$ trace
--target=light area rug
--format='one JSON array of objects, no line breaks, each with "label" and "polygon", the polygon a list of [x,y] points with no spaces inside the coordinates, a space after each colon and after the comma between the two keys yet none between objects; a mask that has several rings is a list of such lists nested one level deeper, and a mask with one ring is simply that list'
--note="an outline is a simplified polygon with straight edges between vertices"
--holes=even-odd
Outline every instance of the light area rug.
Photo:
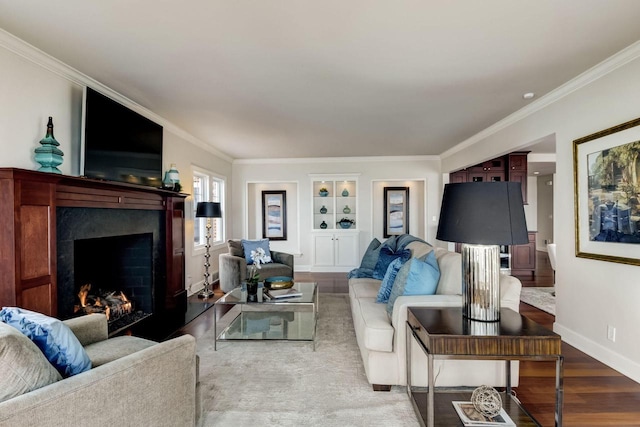
[{"label": "light area rug", "polygon": [[[197,341],[200,359],[200,375],[203,409],[203,426],[259,427],[264,426],[367,426],[419,426],[417,419],[404,387],[392,387],[391,392],[374,392],[366,378],[354,331],[347,294],[320,294],[315,353],[310,342],[218,342],[218,351],[213,350],[214,331],[210,330]],[[229,321],[229,315],[225,315],[222,323]],[[219,323],[218,332],[224,326]]]},{"label": "light area rug", "polygon": [[554,297],[555,287],[522,287],[521,294],[521,301],[534,307],[553,315],[555,315],[555,295]]}]

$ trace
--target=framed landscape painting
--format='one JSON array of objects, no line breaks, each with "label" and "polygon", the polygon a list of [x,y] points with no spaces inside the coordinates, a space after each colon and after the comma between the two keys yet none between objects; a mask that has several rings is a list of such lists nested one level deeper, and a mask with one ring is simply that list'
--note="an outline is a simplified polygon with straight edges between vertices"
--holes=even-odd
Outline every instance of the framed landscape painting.
[{"label": "framed landscape painting", "polygon": [[409,234],[409,187],[384,187],[384,214],[383,225],[385,238],[395,235]]},{"label": "framed landscape painting", "polygon": [[262,206],[263,228],[263,238],[268,238],[272,240],[287,240],[286,201],[286,191],[262,191]]},{"label": "framed landscape painting", "polygon": [[576,221],[576,257],[587,258],[636,265],[640,264],[640,119],[636,119],[573,141],[574,181]]}]

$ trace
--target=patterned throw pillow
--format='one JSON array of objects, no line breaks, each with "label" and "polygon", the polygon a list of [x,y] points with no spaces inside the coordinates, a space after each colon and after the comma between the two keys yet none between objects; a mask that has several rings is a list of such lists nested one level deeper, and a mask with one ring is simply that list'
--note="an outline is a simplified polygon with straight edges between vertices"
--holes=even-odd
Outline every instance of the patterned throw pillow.
[{"label": "patterned throw pillow", "polygon": [[269,239],[253,240],[246,240],[242,239],[241,243],[243,247],[245,258],[248,266],[253,264],[253,260],[251,257],[251,251],[255,251],[256,249],[261,248],[265,251],[265,255],[271,259],[271,253],[269,247]]},{"label": "patterned throw pillow", "polygon": [[44,354],[47,359],[60,373],[64,377],[72,376],[91,369],[91,362],[86,352],[70,328],[59,320],[42,314],[15,307],[5,307],[0,312],[0,321],[5,323],[17,329],[23,334],[33,341]]},{"label": "patterned throw pillow", "polygon": [[401,258],[404,263],[411,257],[411,251],[407,249],[396,252],[394,252],[389,248],[385,246],[382,246],[373,274],[373,279],[383,280],[385,274],[387,270],[390,263],[397,258]]},{"label": "patterned throw pillow", "polygon": [[391,262],[384,277],[376,299],[376,303],[387,303],[389,299],[390,294],[398,272],[400,270],[404,263],[401,258],[397,258]]},{"label": "patterned throw pillow", "polygon": [[435,294],[440,276],[440,271],[434,251],[421,258],[413,258],[404,264],[397,274],[387,305],[387,312],[390,317],[392,315],[394,303],[399,296],[408,295],[431,295]]}]

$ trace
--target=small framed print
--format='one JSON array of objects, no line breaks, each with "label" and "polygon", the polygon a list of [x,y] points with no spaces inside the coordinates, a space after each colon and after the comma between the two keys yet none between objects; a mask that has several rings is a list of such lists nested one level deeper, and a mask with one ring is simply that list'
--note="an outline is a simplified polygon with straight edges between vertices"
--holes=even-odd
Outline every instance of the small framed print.
[{"label": "small framed print", "polygon": [[385,238],[396,235],[409,234],[409,187],[384,187],[384,216],[383,225]]},{"label": "small framed print", "polygon": [[263,238],[268,238],[271,240],[287,240],[287,228],[286,205],[286,191],[262,191],[262,206],[263,228]]}]

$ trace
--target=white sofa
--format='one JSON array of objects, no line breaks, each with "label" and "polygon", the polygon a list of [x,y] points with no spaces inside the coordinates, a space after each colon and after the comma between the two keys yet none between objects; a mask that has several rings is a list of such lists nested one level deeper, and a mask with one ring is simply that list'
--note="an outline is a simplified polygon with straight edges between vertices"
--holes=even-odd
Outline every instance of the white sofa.
[{"label": "white sofa", "polygon": [[[461,255],[441,248],[434,248],[420,241],[415,241],[405,246],[412,251],[412,257],[419,257],[434,249],[441,274],[435,295],[399,296],[394,304],[391,321],[386,310],[386,304],[375,302],[381,284],[380,280],[369,278],[349,278],[349,294],[353,320],[357,339],[369,383],[373,385],[374,390],[389,390],[392,385],[406,385],[406,330],[407,308],[420,306],[435,307],[462,307],[461,284]],[[468,386],[472,387],[482,385],[505,386],[505,361],[449,360],[436,359],[435,364],[436,386]],[[501,274],[501,307],[519,311],[521,284],[517,278]],[[427,358],[412,338],[412,386],[427,386]],[[512,366],[511,384],[517,387],[519,374],[518,362],[511,362]]]}]

